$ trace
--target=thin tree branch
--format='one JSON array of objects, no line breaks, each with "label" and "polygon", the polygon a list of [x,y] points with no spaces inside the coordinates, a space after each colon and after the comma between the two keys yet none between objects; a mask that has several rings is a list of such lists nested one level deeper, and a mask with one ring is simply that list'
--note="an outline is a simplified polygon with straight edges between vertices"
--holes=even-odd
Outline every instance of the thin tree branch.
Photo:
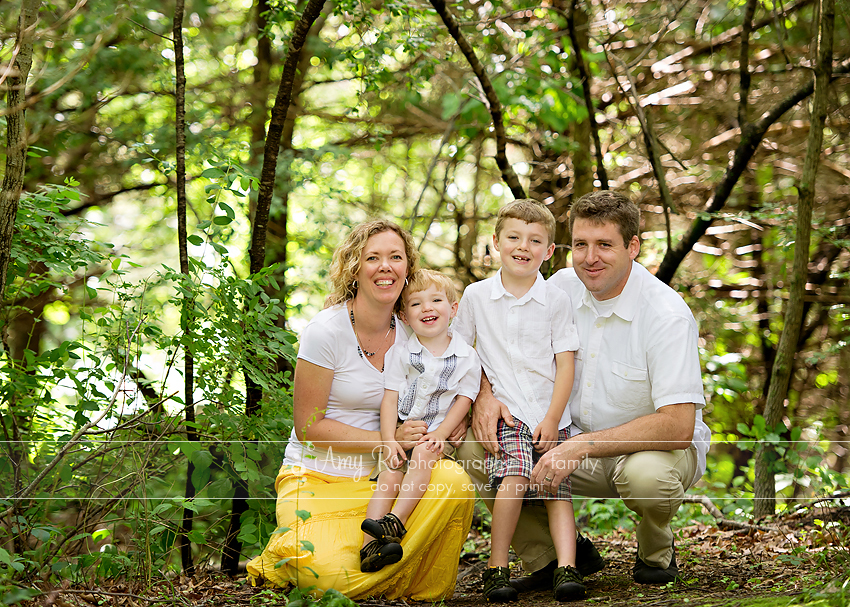
[{"label": "thin tree branch", "polygon": [[[655,275],[666,284],[670,282],[683,259],[713,222],[713,215],[723,208],[739,179],[762,140],[769,127],[773,124],[787,111],[811,95],[815,89],[813,79],[793,92],[762,115],[761,119],[748,125],[742,130],[741,139],[723,178],[717,186],[699,216],[692,222],[690,230],[673,249],[668,249]],[[839,75],[850,72],[850,59],[846,58],[832,69],[833,79]]]},{"label": "thin tree branch", "polygon": [[608,179],[599,134],[600,127],[596,118],[596,113],[591,94],[591,79],[582,52],[584,46],[580,42],[575,21],[578,0],[572,0],[567,20],[569,36],[574,50],[575,62],[582,88],[584,103],[588,112],[588,117],[595,149],[596,163],[596,171],[600,184],[600,189],[605,190],[609,189]]},{"label": "thin tree branch", "polygon": [[473,49],[461,32],[456,19],[448,9],[444,0],[431,0],[431,3],[443,21],[452,37],[456,42],[476,76],[486,97],[488,108],[492,118],[496,141],[496,154],[495,159],[504,180],[516,199],[526,198],[526,193],[507,158],[506,151],[506,135],[503,120],[502,106],[484,67],[478,59]]}]

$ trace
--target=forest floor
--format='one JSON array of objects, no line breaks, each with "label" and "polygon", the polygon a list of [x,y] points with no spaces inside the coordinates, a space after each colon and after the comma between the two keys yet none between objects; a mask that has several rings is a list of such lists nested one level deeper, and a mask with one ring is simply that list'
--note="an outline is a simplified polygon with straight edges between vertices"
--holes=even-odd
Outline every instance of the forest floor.
[{"label": "forest floor", "polygon": [[[663,587],[643,586],[632,582],[631,573],[636,547],[632,531],[619,530],[591,538],[607,562],[605,569],[585,579],[588,592],[586,600],[574,604],[647,607],[686,605],[695,607],[812,605],[834,607],[850,604],[850,507],[842,506],[800,512],[757,525],[720,521],[718,525],[696,524],[679,528],[676,532],[677,560],[683,580]],[[244,606],[249,607],[273,607],[299,604],[287,598],[288,591],[253,588],[243,576],[233,579],[217,573],[206,573],[190,578],[180,576],[145,592],[124,581],[87,588],[53,589],[30,604],[69,607],[143,607],[160,604],[206,607]],[[481,575],[485,565],[482,556],[488,549],[488,535],[473,528],[461,559],[455,596],[441,603],[445,607],[470,607],[483,604]],[[554,604],[550,590],[521,594],[517,607],[535,607]],[[360,603],[361,607],[405,606],[412,603],[401,601],[368,600]],[[336,607],[338,601],[320,601],[323,606]],[[513,563],[515,575],[520,575],[518,563]],[[299,605],[317,604],[307,599]]]}]

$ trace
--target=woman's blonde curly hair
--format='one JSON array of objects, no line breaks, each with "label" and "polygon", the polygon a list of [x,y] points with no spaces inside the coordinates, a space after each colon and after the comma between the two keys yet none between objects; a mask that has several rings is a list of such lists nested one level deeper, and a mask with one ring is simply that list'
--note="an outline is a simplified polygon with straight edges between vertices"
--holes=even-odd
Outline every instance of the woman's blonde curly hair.
[{"label": "woman's blonde curly hair", "polygon": [[[403,241],[407,260],[407,276],[412,275],[419,267],[419,254],[412,237],[408,232],[395,223],[384,220],[374,220],[359,224],[351,232],[342,244],[338,246],[334,253],[330,268],[331,291],[325,301],[325,308],[340,304],[354,298],[357,293],[355,278],[360,268],[361,255],[369,238],[374,235],[389,231],[395,232]],[[401,296],[396,304],[396,311],[401,310]]]}]

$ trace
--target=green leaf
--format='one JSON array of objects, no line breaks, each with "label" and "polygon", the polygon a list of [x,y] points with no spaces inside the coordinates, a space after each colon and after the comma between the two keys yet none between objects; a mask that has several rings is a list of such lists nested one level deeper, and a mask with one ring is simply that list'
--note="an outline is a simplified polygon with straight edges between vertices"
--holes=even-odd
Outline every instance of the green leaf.
[{"label": "green leaf", "polygon": [[226,177],[226,173],[220,169],[216,167],[211,167],[206,169],[202,172],[201,176],[206,178],[215,179]]},{"label": "green leaf", "polygon": [[311,518],[311,513],[309,511],[296,509],[295,512],[296,516],[302,520],[303,521],[305,521]]},{"label": "green leaf", "polygon": [[212,454],[206,449],[200,449],[193,452],[189,457],[190,461],[198,468],[209,468],[214,459]]},{"label": "green leaf", "polygon": [[274,568],[277,569],[283,566],[284,565],[292,559],[292,557],[285,557],[277,562],[276,564],[275,562]]},{"label": "green leaf", "polygon": [[233,220],[231,217],[219,215],[214,218],[213,221],[216,225],[222,225],[222,226],[230,224]]},{"label": "green leaf", "polygon": [[290,527],[279,527],[272,532],[272,535],[278,534],[282,534],[287,532],[290,531]]},{"label": "green leaf", "polygon": [[202,245],[204,241],[203,240],[200,236],[194,234],[187,237],[187,241],[192,244],[196,246],[198,246]]},{"label": "green leaf", "polygon": [[190,542],[200,545],[204,545],[208,542],[201,530],[194,529],[189,532],[187,536]]},{"label": "green leaf", "polygon": [[193,472],[191,478],[192,483],[196,490],[196,491],[200,491],[209,481],[211,474],[209,467],[205,467],[203,468],[196,468]]},{"label": "green leaf", "polygon": [[301,540],[300,543],[303,548],[307,551],[312,553],[316,550],[314,546],[310,541],[306,540]]}]

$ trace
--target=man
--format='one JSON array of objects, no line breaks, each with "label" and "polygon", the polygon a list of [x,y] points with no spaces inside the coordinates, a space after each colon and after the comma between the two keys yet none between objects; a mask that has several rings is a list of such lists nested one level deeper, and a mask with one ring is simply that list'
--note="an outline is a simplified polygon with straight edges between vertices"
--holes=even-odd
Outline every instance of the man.
[{"label": "man", "polygon": [[[532,472],[531,482],[554,487],[569,475],[574,494],[602,498],[619,498],[640,517],[636,530],[638,551],[632,575],[637,583],[666,584],[678,576],[670,524],[687,490],[703,475],[710,436],[701,411],[705,404],[698,353],[698,332],[694,317],[680,296],[634,261],[639,253],[639,210],[631,200],[616,192],[602,191],[586,195],[574,203],[570,215],[573,268],[558,271],[549,281],[570,294],[580,342],[570,406],[572,418],[571,438],[544,454]],[[550,583],[554,552],[542,508],[524,508],[511,545],[532,575],[514,581],[517,590],[530,590]],[[472,430],[459,456],[487,502],[491,494],[478,470],[483,448],[496,453],[495,429],[500,418],[513,423],[506,407],[494,398],[485,377],[474,407]],[[590,541],[579,537],[576,564],[584,576],[599,570],[604,564]]]}]

